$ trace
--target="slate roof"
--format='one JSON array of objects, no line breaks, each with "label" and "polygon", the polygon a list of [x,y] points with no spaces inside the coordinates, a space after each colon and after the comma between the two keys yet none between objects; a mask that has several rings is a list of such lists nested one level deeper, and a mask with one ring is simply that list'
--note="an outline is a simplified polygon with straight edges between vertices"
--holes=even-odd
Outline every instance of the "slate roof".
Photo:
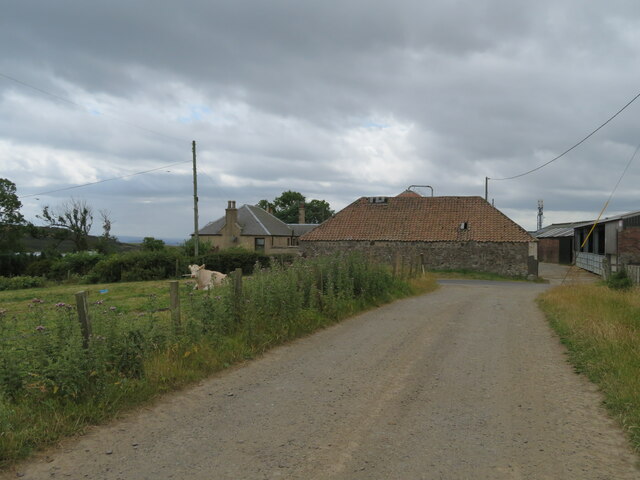
[{"label": "slate roof", "polygon": [[288,227],[293,230],[294,234],[294,236],[301,236],[307,233],[317,227],[318,227],[319,224],[287,224]]},{"label": "slate roof", "polygon": [[[536,240],[521,227],[480,197],[419,197],[402,195],[395,197],[387,197],[386,202],[372,203],[368,197],[360,198],[310,232],[301,237],[300,241],[378,241],[435,242],[458,241],[495,242],[530,242]],[[462,222],[467,222],[467,229],[461,229]]]},{"label": "slate roof", "polygon": [[[293,230],[286,224],[260,207],[245,204],[238,209],[238,218],[237,222],[241,229],[241,235],[258,236],[292,236]],[[198,231],[199,235],[219,235],[226,222],[226,218],[224,216],[210,223]]]}]

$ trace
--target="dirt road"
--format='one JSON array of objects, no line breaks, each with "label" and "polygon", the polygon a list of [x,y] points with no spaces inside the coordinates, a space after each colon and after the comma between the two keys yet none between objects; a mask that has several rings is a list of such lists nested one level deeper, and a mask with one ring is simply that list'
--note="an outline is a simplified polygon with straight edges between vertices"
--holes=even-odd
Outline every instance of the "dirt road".
[{"label": "dirt road", "polygon": [[[43,459],[18,467],[23,479],[68,478],[85,479],[367,479],[639,479],[636,460],[621,432],[600,408],[601,396],[565,362],[564,352],[532,300],[546,286],[523,283],[446,285],[430,295],[402,301],[354,318],[322,332],[273,351],[258,360],[230,370],[110,426],[95,429],[78,441],[69,442]],[[1,478],[15,478],[15,471]]]}]

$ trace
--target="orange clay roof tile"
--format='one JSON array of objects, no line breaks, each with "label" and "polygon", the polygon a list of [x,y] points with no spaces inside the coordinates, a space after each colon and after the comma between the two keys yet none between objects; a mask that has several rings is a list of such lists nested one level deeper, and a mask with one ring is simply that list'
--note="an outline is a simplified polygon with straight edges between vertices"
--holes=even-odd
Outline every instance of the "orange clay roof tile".
[{"label": "orange clay roof tile", "polygon": [[[300,238],[301,241],[343,241],[347,240],[368,241],[444,242],[454,241],[499,242],[531,242],[536,240],[521,227],[480,197],[422,197],[402,196],[389,197],[385,203],[371,203],[366,196],[358,199],[331,218]],[[466,222],[467,228],[462,230],[461,225]]]}]

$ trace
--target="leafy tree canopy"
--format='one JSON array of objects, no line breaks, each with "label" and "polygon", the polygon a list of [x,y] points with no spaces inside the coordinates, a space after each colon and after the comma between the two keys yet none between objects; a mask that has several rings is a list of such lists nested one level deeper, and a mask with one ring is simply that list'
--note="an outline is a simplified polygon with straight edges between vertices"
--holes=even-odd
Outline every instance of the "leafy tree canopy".
[{"label": "leafy tree canopy", "polygon": [[19,250],[20,246],[20,241],[25,223],[24,217],[19,211],[22,205],[17,196],[15,184],[6,178],[0,178],[0,252],[11,252]]},{"label": "leafy tree canopy", "polygon": [[290,224],[298,223],[299,217],[299,207],[301,203],[305,205],[305,223],[320,223],[331,217],[335,213],[330,207],[329,203],[324,200],[312,200],[307,203],[305,197],[301,193],[289,190],[284,192],[278,197],[271,202],[265,199],[258,202],[257,206],[267,210],[271,209],[273,214],[278,218],[284,222]]}]

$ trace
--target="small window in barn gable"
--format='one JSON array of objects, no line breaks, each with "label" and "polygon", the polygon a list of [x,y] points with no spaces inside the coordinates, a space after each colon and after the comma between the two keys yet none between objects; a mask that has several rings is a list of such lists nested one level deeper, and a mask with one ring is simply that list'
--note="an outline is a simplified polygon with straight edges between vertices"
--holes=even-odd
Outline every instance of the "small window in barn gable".
[{"label": "small window in barn gable", "polygon": [[465,221],[460,224],[460,230],[468,230],[468,222]]}]

